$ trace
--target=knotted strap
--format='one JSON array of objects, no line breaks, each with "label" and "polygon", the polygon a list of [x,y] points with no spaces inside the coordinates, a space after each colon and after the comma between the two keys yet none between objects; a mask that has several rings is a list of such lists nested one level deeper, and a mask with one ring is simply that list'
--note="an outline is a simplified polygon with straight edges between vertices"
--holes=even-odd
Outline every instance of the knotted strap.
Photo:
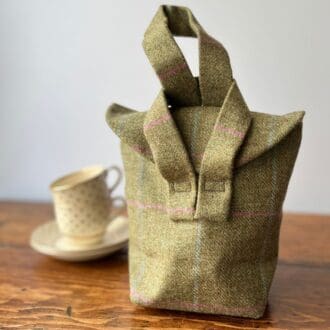
[{"label": "knotted strap", "polygon": [[150,110],[146,114],[144,121],[144,134],[152,153],[153,159],[160,173],[168,183],[169,191],[168,209],[173,220],[212,219],[219,221],[227,219],[232,195],[232,185],[235,157],[245,137],[250,125],[250,113],[234,81],[219,112],[213,130],[202,159],[199,177],[195,173],[186,148],[172,116],[163,91],[158,95]]},{"label": "knotted strap", "polygon": [[[190,10],[184,7],[166,6],[161,6],[146,32],[143,45],[148,56],[159,77],[164,88],[165,96],[162,92],[145,117],[144,133],[150,147],[155,162],[161,174],[169,185],[169,210],[178,210],[170,215],[172,219],[227,219],[229,210],[232,192],[233,166],[237,151],[243,142],[250,123],[250,114],[233,78],[229,58],[226,51],[222,45],[208,35],[193,16]],[[199,178],[195,174],[178,129],[170,113],[167,102],[167,98],[176,105],[205,105],[205,118],[207,119],[207,106],[215,106],[219,108],[219,114],[202,160]],[[199,87],[198,80],[194,78],[179,48],[172,35],[197,37],[199,41],[200,68]]]},{"label": "knotted strap", "polygon": [[[143,45],[146,53],[159,78],[169,100],[177,105],[208,105],[221,106],[229,88],[232,82],[232,72],[228,55],[225,49],[221,44],[206,33],[192,14],[188,8],[172,6],[161,6],[152,21],[145,34]],[[199,80],[194,78],[180,49],[172,36],[180,36],[197,37],[199,41],[200,69]]]}]

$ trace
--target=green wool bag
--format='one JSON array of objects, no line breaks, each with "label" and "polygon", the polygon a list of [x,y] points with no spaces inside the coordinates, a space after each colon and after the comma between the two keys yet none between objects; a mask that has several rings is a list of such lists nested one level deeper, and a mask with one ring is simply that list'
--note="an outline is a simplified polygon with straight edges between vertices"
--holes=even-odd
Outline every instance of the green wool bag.
[{"label": "green wool bag", "polygon": [[[281,116],[277,116],[250,111],[243,98],[233,77],[228,54],[222,45],[206,33],[187,8],[172,6],[161,6],[146,31],[143,44],[145,51],[161,82],[163,87],[150,109],[145,112],[134,111],[117,104],[111,105],[107,113],[107,122],[115,133],[120,137],[126,178],[126,194],[130,227],[129,256],[130,296],[134,303],[150,307],[257,318],[263,315],[277,262],[279,235],[283,203],[300,144],[301,138],[303,112],[295,112]],[[200,72],[198,79],[193,76],[173,36],[197,37],[199,42]]]}]

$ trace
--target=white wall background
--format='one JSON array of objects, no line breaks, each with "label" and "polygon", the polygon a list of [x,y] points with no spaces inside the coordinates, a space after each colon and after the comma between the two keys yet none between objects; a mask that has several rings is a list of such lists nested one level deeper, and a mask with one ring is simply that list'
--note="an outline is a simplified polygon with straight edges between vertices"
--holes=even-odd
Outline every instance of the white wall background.
[{"label": "white wall background", "polygon": [[[49,200],[48,183],[58,176],[86,165],[97,163],[121,165],[118,139],[105,124],[104,115],[107,106],[114,101],[138,109],[145,110],[150,106],[160,86],[143,52],[141,45],[143,33],[161,2],[154,0],[129,1],[125,0],[31,0],[27,1],[9,0],[0,0],[0,199]],[[251,110],[280,114],[301,109],[307,110],[304,125],[303,142],[291,182],[285,206],[285,210],[330,213],[330,157],[329,152],[330,130],[330,38],[330,1],[290,0],[284,1],[242,0],[167,1],[167,4],[188,5],[207,31],[225,45],[230,54],[235,77]],[[196,42],[186,41],[182,45],[194,72],[198,72]]]}]

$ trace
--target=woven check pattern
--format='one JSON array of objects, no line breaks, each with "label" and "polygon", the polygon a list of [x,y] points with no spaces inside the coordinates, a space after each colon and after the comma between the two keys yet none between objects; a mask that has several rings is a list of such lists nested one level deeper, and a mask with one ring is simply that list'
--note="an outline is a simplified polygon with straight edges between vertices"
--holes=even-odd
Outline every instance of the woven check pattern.
[{"label": "woven check pattern", "polygon": [[[151,307],[258,318],[263,315],[277,262],[279,233],[282,214],[282,206],[301,141],[303,111],[280,116],[254,112],[249,110],[232,75],[228,54],[222,45],[206,33],[187,8],[162,5],[145,34],[144,48],[162,84],[163,88],[148,111],[138,112],[116,104],[111,105],[107,113],[107,123],[120,138],[126,177],[126,194],[130,224],[129,270],[130,274],[131,300],[138,304]],[[200,74],[198,78],[193,77],[172,35],[191,36],[199,38]]]}]

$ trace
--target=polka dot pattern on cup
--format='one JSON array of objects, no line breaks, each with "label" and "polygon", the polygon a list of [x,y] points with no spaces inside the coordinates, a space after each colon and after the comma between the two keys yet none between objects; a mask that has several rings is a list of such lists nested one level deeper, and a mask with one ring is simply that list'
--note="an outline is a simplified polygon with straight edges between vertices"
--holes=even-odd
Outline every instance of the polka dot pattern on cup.
[{"label": "polka dot pattern on cup", "polygon": [[55,207],[55,214],[61,231],[66,234],[74,236],[89,236],[96,235],[104,231],[108,223],[111,203],[107,186],[103,174],[91,180],[84,182],[66,190],[58,191],[53,192]]}]

